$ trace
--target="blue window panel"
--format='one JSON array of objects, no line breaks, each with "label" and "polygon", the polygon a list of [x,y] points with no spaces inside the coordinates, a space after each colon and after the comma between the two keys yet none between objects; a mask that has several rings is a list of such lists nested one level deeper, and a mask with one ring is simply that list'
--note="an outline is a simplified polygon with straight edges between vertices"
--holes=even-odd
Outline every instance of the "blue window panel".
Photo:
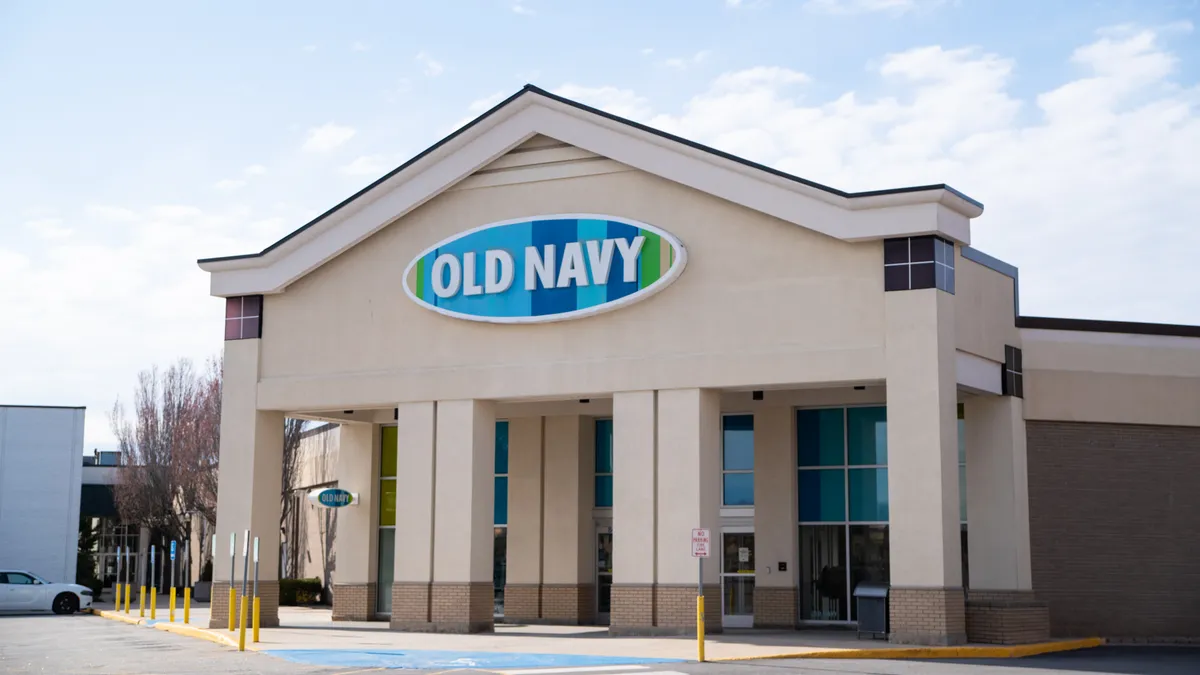
[{"label": "blue window panel", "polygon": [[600,508],[609,508],[613,506],[613,477],[610,475],[603,475],[599,476],[595,476],[595,507]]},{"label": "blue window panel", "polygon": [[887,465],[887,432],[886,407],[882,407],[852,408],[847,410],[848,460],[849,465],[869,465],[874,464]]},{"label": "blue window panel", "polygon": [[602,474],[608,474],[613,472],[613,427],[612,420],[596,420],[595,425],[595,473]]},{"label": "blue window panel", "polygon": [[845,463],[844,409],[797,410],[798,460],[800,466],[839,466]]},{"label": "blue window panel", "polygon": [[724,506],[754,506],[754,475],[750,473],[731,473],[723,475]]},{"label": "blue window panel", "polygon": [[494,502],[494,521],[495,525],[507,525],[508,497],[508,481],[507,477],[495,477]]},{"label": "blue window panel", "polygon": [[846,514],[845,503],[845,469],[813,469],[815,470],[799,470],[799,513],[801,522],[844,522]]},{"label": "blue window panel", "polygon": [[723,468],[728,471],[737,470],[754,470],[754,452],[753,415],[733,415],[723,417]]},{"label": "blue window panel", "polygon": [[499,474],[508,474],[508,457],[509,445],[508,436],[509,426],[507,421],[497,421],[495,429],[495,468],[494,473]]},{"label": "blue window panel", "polygon": [[888,522],[888,490],[887,469],[850,469],[848,478],[850,494],[850,522]]}]

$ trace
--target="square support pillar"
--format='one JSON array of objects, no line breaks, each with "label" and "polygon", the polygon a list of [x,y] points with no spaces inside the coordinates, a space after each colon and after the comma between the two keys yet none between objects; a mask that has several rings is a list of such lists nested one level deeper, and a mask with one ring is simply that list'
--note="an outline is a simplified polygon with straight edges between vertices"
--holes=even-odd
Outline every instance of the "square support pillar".
[{"label": "square support pillar", "polygon": [[507,565],[504,595],[504,621],[516,623],[538,622],[541,618],[542,601],[543,507],[543,417],[509,419],[509,436]]},{"label": "square support pillar", "polygon": [[234,587],[240,598],[243,578],[242,544],[245,530],[260,540],[259,593],[261,600],[260,626],[269,627],[278,626],[280,526],[284,413],[257,410],[257,387],[259,375],[259,339],[226,341],[224,351],[219,460],[220,464],[216,529],[219,555],[214,556],[214,580],[210,613],[210,628],[226,627],[227,623],[230,574],[227,544],[231,532],[237,535]]},{"label": "square support pillar", "polygon": [[437,407],[434,524],[434,562],[430,617],[433,630],[440,632],[476,633],[493,631],[494,592],[493,587],[495,415],[493,402],[479,400],[439,401]]},{"label": "square support pillar", "polygon": [[961,644],[966,641],[964,596],[962,586],[957,439],[957,394],[953,295],[935,289],[885,293],[890,575],[890,638],[893,642],[938,645]]},{"label": "square support pillar", "polygon": [[611,598],[610,635],[646,634],[653,631],[655,613],[654,598],[657,540],[657,396],[655,391],[615,392],[613,400],[613,584]]},{"label": "square support pillar", "polygon": [[966,608],[968,637],[973,642],[1012,644],[1043,641],[1049,638],[1049,607],[1035,598],[1032,587],[1025,421],[1023,417],[1023,399],[1011,396],[974,396],[964,402],[968,519],[969,527],[968,552],[970,579]]},{"label": "square support pillar", "polygon": [[691,533],[693,528],[710,528],[713,556],[704,561],[702,578],[706,609],[705,618],[706,631],[716,633],[722,631],[719,566],[721,541],[720,520],[721,485],[720,400],[716,390],[688,389],[658,391],[658,511],[657,581],[655,589],[655,631],[662,634],[695,634],[698,575],[698,560],[691,555]]},{"label": "square support pillar", "polygon": [[367,621],[375,616],[377,592],[377,565],[379,457],[379,425],[347,422],[339,427],[339,445],[336,474],[338,487],[358,495],[359,503],[352,507],[339,509],[337,535],[334,540],[336,566],[334,571],[332,620]]},{"label": "square support pillar", "polygon": [[595,618],[594,575],[592,564],[592,526],[591,513],[594,502],[594,422],[593,418],[571,415],[545,417],[544,541],[543,546],[542,619],[549,623],[578,625],[593,623]]},{"label": "square support pillar", "polygon": [[754,413],[754,510],[755,548],[754,626],[766,628],[795,628],[798,615],[797,563],[798,555],[798,502],[796,490],[797,471],[794,415],[790,408],[767,408]]},{"label": "square support pillar", "polygon": [[396,522],[390,627],[394,630],[432,631],[430,598],[433,567],[435,466],[435,430],[437,407],[433,402],[400,403],[397,409],[397,449]]}]

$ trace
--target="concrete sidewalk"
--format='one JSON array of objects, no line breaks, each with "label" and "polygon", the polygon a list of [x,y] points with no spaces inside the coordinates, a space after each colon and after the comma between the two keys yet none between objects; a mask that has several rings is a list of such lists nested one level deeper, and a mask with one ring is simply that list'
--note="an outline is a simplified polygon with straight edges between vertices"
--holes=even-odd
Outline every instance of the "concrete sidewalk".
[{"label": "concrete sidewalk", "polygon": [[[261,629],[260,642],[252,645],[247,631],[247,649],[279,653],[318,652],[341,653],[347,656],[369,652],[419,652],[572,655],[612,658],[695,661],[698,657],[695,637],[611,637],[603,626],[535,626],[496,624],[495,633],[470,635],[391,632],[386,622],[332,622],[330,609],[281,607],[279,628]],[[1103,640],[1059,641],[1014,647],[975,645],[956,647],[896,647],[883,640],[857,639],[854,630],[748,630],[742,629],[711,636],[706,639],[706,660],[748,660],[770,658],[1006,658],[1097,646]],[[165,623],[166,616],[160,608],[155,628],[188,634],[228,645],[237,643],[238,631],[208,630],[209,613],[207,604],[192,607],[190,628],[182,628],[182,610],[178,607],[175,626]],[[135,606],[128,616],[121,612],[111,618],[136,620],[139,615]],[[111,604],[99,603],[97,610],[111,609]]]}]

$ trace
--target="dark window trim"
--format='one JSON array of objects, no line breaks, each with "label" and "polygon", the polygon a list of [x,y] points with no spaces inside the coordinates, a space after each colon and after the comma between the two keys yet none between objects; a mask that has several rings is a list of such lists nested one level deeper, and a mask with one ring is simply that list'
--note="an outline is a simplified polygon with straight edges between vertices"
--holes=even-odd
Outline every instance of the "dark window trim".
[{"label": "dark window trim", "polygon": [[1015,323],[1018,328],[1050,330],[1152,335],[1196,338],[1200,338],[1200,326],[1190,325],[1133,322],[1026,316],[1018,316]]}]

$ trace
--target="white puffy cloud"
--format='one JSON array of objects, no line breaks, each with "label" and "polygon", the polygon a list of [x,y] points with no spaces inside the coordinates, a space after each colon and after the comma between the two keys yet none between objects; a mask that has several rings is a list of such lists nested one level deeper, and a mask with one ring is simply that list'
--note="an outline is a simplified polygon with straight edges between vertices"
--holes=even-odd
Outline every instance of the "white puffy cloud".
[{"label": "white puffy cloud", "polygon": [[1178,80],[1177,57],[1163,44],[1161,31],[1125,27],[1100,32],[1096,40],[1075,50],[1070,59],[1076,75],[1033,96],[1017,96],[1010,85],[1019,63],[979,49],[916,48],[884,56],[875,72],[889,94],[869,97],[851,90],[822,101],[809,100],[804,73],[765,66],[724,74],[677,111],[649,112],[649,103],[631,90],[573,88],[603,102],[636,101],[635,117],[654,126],[840,189],[860,190],[945,182],[986,203],[987,212],[972,225],[975,246],[1021,267],[1022,313],[1113,319],[1200,323],[1200,274],[1195,271],[1194,252],[1200,249],[1200,229],[1190,226],[1200,205],[1200,86]]},{"label": "white puffy cloud", "polygon": [[360,52],[364,52],[370,50],[370,45],[360,41],[354,41],[350,47],[351,51]]},{"label": "white puffy cloud", "polygon": [[443,64],[436,60],[429,54],[425,51],[421,51],[416,55],[415,60],[419,62],[423,67],[424,74],[429,77],[436,77],[442,74],[445,69]]},{"label": "white puffy cloud", "polygon": [[243,170],[243,174],[247,176],[257,176],[267,174],[267,168],[260,164],[248,165]]},{"label": "white puffy cloud", "polygon": [[218,181],[214,184],[214,188],[223,191],[230,191],[239,189],[243,187],[248,183],[244,180],[234,179],[223,179]]},{"label": "white puffy cloud", "polygon": [[531,16],[537,13],[532,9],[520,2],[516,2],[511,6],[511,11],[517,14]]},{"label": "white puffy cloud", "polygon": [[24,222],[24,227],[42,238],[52,240],[68,238],[74,231],[63,226],[63,221],[59,218],[46,217],[31,220]]},{"label": "white puffy cloud", "polygon": [[666,59],[663,63],[664,66],[679,70],[685,70],[690,67],[703,63],[707,58],[710,53],[706,50],[702,50],[689,57],[678,57]]},{"label": "white puffy cloud", "polygon": [[372,156],[362,156],[358,157],[349,163],[340,167],[339,172],[347,175],[360,176],[372,176],[377,177],[382,175],[397,166],[400,162],[391,162],[380,156],[374,155]]},{"label": "white puffy cloud", "polygon": [[308,130],[302,149],[308,152],[326,152],[338,148],[357,134],[356,130],[352,127],[340,125],[330,122]]},{"label": "white puffy cloud", "polygon": [[559,95],[591,106],[612,114],[636,120],[645,120],[652,112],[649,100],[630,90],[611,86],[590,87],[567,83],[553,91]]},{"label": "white puffy cloud", "polygon": [[918,10],[930,9],[945,4],[947,0],[807,0],[804,5],[805,9],[813,12],[836,15],[851,15],[884,12],[894,15],[898,15]]}]

